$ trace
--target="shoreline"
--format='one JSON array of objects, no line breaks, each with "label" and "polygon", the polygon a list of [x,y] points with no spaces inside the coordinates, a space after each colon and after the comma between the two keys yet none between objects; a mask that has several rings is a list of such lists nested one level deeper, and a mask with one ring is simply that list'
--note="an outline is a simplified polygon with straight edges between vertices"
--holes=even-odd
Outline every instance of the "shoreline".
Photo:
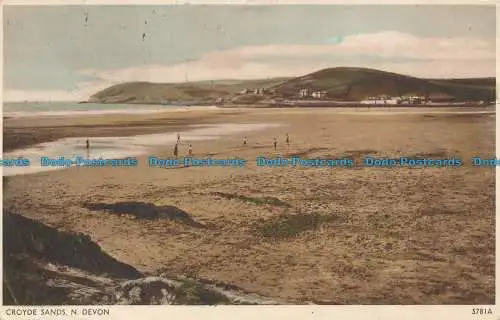
[{"label": "shoreline", "polygon": [[362,109],[369,108],[367,109],[376,108],[407,108],[418,109],[441,108],[473,108],[494,107],[496,104],[476,104],[472,103],[468,104],[407,104],[394,105],[390,104],[385,105],[381,104],[367,104],[355,103],[328,102],[324,103],[310,103],[302,104],[298,103],[284,104],[253,104],[249,105],[239,104],[216,105],[221,108],[238,108],[271,109],[295,108],[306,109],[317,108],[326,109],[345,108],[354,109],[358,108]]},{"label": "shoreline", "polygon": [[176,112],[199,111],[215,109],[217,107],[194,107],[180,108],[181,107],[173,109],[168,110],[157,108],[159,109],[142,109],[138,110],[134,109],[131,110],[127,109],[105,110],[92,109],[88,110],[59,111],[49,111],[31,112],[27,111],[13,112],[8,112],[4,113],[4,118],[15,118],[38,117],[68,117],[85,116],[94,115],[92,116],[108,115],[137,114],[137,115],[148,114],[156,114],[168,112]]},{"label": "shoreline", "polygon": [[[372,105],[368,104],[354,103],[332,102],[327,102],[323,103],[307,103],[303,104],[299,103],[281,104],[278,103],[274,104],[261,103],[263,104],[234,104],[230,103],[224,104],[208,104],[205,106],[179,106],[178,109],[186,110],[196,108],[207,108],[230,109],[234,108],[255,109],[281,109],[285,108],[296,109],[306,109],[317,108],[326,109],[347,108],[351,109],[356,108],[367,109],[376,108],[404,108],[421,109],[444,108],[483,108],[494,107],[495,104],[464,103],[462,104],[449,104],[445,103],[441,104],[404,104],[394,105],[390,104],[386,105],[380,104],[374,104]],[[147,104],[143,103],[116,103],[117,104],[132,105],[152,105],[160,107],[169,107],[166,105],[151,103]],[[101,103],[105,105],[116,105],[113,103]]]}]

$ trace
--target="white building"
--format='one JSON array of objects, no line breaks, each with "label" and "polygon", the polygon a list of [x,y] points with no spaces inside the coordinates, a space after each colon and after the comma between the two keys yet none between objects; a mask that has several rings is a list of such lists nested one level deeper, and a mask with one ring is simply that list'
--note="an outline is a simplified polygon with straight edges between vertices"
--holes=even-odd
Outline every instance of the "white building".
[{"label": "white building", "polygon": [[301,98],[309,96],[309,89],[303,89],[299,90],[299,97],[303,97]]},{"label": "white building", "polygon": [[369,97],[368,99],[360,101],[361,104],[368,104],[385,105],[389,104],[390,105],[396,105],[401,103],[402,99],[399,97],[392,97],[385,96],[381,97]]},{"label": "white building", "polygon": [[406,96],[402,97],[402,101],[403,101],[408,104],[421,104],[425,102],[426,100],[427,99],[423,96],[419,96],[413,95],[415,96]]},{"label": "white building", "polygon": [[378,105],[383,104],[381,105],[387,104],[387,100],[381,99],[366,99],[368,100],[363,100],[359,102],[362,104],[371,104]]},{"label": "white building", "polygon": [[326,97],[327,93],[326,91],[316,91],[312,93],[312,97],[315,98],[321,99]]},{"label": "white building", "polygon": [[391,97],[391,98],[387,100],[387,104],[396,105],[401,103],[402,99],[399,97]]},{"label": "white building", "polygon": [[257,88],[253,90],[253,93],[258,95],[262,95],[266,93],[266,89],[262,88]]}]

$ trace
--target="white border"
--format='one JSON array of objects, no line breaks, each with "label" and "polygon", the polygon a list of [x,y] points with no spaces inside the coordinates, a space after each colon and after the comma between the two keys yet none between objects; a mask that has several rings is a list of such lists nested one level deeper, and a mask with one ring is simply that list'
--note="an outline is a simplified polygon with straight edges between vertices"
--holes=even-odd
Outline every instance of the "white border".
[{"label": "white border", "polygon": [[[240,320],[253,319],[284,319],[288,320],[303,319],[376,319],[393,320],[406,319],[410,320],[425,319],[451,319],[455,320],[486,319],[500,319],[495,306],[374,306],[370,305],[362,306],[318,306],[206,306],[202,307],[190,306],[82,306],[53,306],[65,310],[69,314],[71,309],[77,310],[80,316],[76,317],[57,317],[57,319],[152,319],[231,319],[236,318]],[[496,5],[497,17],[500,13],[500,8],[497,1],[477,0],[434,1],[428,0],[413,1],[377,0],[366,1],[354,0],[339,0],[335,1],[323,0],[302,1],[292,0],[246,0],[193,0],[189,1],[169,0],[79,0],[4,0],[0,0],[1,5],[0,10],[2,34],[0,38],[0,45],[2,56],[0,63],[0,69],[2,73],[0,80],[0,102],[3,94],[3,5],[150,5],[189,4],[225,5],[229,4],[246,5],[328,4],[364,5],[368,4],[387,5],[394,4],[417,5]],[[109,310],[110,316],[81,316],[82,309],[99,308]],[[6,310],[13,307],[1,307],[0,308],[0,319],[56,319],[53,317],[34,317],[6,316]],[[472,315],[472,307],[492,308],[494,315]],[[498,199],[499,193],[500,176],[497,169],[496,180],[496,195]],[[496,286],[495,303],[499,302],[498,291],[500,280],[496,277],[495,282]],[[496,258],[500,253],[500,239],[496,236]],[[496,206],[496,230],[499,230],[500,224],[498,217],[499,207]],[[500,134],[498,121],[496,127],[496,141],[500,141]],[[498,78],[500,67],[497,62],[496,69],[498,89],[500,82]],[[23,307],[23,309],[37,308],[39,313],[41,308],[47,308],[47,306],[39,307],[30,307]],[[496,154],[500,155],[500,145],[496,143]],[[496,275],[500,269],[497,258]],[[497,20],[497,40],[500,25]],[[4,227],[0,219],[0,231]],[[0,303],[2,303],[2,293],[0,289]],[[497,89],[497,103],[500,101]],[[0,149],[3,145],[3,138],[0,142]],[[0,201],[0,208],[3,208],[3,201]],[[0,126],[3,135],[3,122]],[[499,56],[499,51],[497,46],[497,60]],[[0,268],[3,263],[0,259]]]}]

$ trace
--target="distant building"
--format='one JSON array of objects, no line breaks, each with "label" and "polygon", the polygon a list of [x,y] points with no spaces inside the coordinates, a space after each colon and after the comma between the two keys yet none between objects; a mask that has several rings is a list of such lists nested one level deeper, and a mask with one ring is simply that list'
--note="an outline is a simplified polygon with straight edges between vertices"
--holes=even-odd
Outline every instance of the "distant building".
[{"label": "distant building", "polygon": [[407,104],[421,104],[426,102],[427,101],[426,97],[422,96],[414,95],[409,95],[407,96],[403,96],[402,99],[402,103]]},{"label": "distant building", "polygon": [[261,95],[266,94],[268,90],[267,90],[264,88],[255,88],[253,91],[254,94]]},{"label": "distant building", "polygon": [[242,95],[247,94],[252,94],[261,95],[269,93],[274,93],[274,90],[267,89],[263,88],[255,88],[251,89],[244,89],[238,93]]},{"label": "distant building", "polygon": [[300,89],[299,92],[299,97],[304,98],[304,97],[308,97],[309,95],[309,89],[305,89],[307,88],[303,89]]},{"label": "distant building", "polygon": [[312,96],[313,98],[322,99],[326,97],[327,96],[327,92],[325,91],[314,91],[316,92],[312,92]]},{"label": "distant building", "polygon": [[402,99],[401,97],[392,97],[384,95],[376,97],[369,97],[365,100],[360,101],[361,104],[368,104],[385,105],[389,104],[390,105],[396,105],[401,103]]},{"label": "distant building", "polygon": [[368,98],[368,99],[360,101],[361,104],[370,104],[379,105],[383,105],[387,104],[387,100],[381,99],[372,99]]},{"label": "distant building", "polygon": [[431,103],[439,103],[454,102],[455,100],[456,99],[452,96],[448,94],[444,93],[432,93],[434,94],[429,94],[427,98]]},{"label": "distant building", "polygon": [[402,100],[401,97],[392,97],[388,100],[388,104],[400,104]]}]

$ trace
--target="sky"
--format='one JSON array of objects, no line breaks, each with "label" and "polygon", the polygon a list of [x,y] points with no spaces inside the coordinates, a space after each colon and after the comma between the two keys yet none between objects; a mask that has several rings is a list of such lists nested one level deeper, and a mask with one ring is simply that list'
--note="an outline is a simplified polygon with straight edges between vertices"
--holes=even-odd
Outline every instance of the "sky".
[{"label": "sky", "polygon": [[86,6],[5,6],[3,12],[3,45],[4,49],[3,92],[5,101],[35,100],[40,101],[71,101],[86,100],[91,94],[117,83],[133,81],[170,82],[228,79],[260,79],[272,77],[299,76],[325,68],[343,66],[372,68],[419,77],[442,78],[495,77],[496,12],[494,6],[448,5],[292,5],[256,6],[234,5],[190,5]]}]

